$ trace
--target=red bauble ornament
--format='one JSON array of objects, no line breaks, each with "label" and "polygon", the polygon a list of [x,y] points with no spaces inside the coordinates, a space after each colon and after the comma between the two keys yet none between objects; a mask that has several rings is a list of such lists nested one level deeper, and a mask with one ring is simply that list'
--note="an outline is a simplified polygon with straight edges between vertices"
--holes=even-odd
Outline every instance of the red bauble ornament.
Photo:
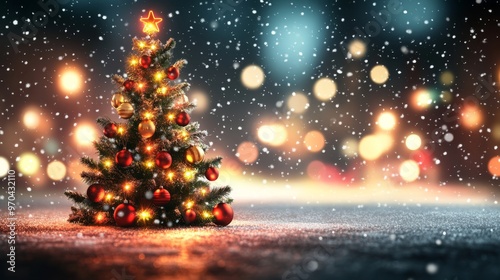
[{"label": "red bauble ornament", "polygon": [[141,68],[142,66],[145,70],[146,69],[151,65],[151,61],[152,61],[151,57],[146,55],[143,55],[140,60]]},{"label": "red bauble ornament", "polygon": [[131,165],[133,160],[132,154],[128,151],[128,150],[124,149],[122,150],[116,154],[115,161],[119,166],[123,167],[127,167]]},{"label": "red bauble ornament", "polygon": [[127,91],[129,91],[133,90],[135,86],[135,82],[132,80],[126,80],[123,84],[123,85]]},{"label": "red bauble ornament", "polygon": [[109,123],[104,127],[103,132],[104,135],[109,138],[114,138],[117,134],[118,129],[117,125],[113,123]]},{"label": "red bauble ornament", "polygon": [[214,219],[214,223],[220,226],[227,226],[233,219],[234,214],[233,210],[229,204],[225,203],[220,203],[214,207],[213,211]]},{"label": "red bauble ornament", "polygon": [[167,75],[170,80],[174,80],[178,78],[179,76],[179,69],[176,67],[173,66],[169,67],[167,71]]},{"label": "red bauble ornament", "polygon": [[134,206],[126,202],[124,202],[116,207],[113,217],[117,225],[121,227],[128,227],[134,225],[135,220],[136,216],[136,210]]},{"label": "red bauble ornament", "polygon": [[187,224],[191,223],[196,220],[196,212],[194,210],[190,209],[189,209],[187,210],[186,210],[183,216]]},{"label": "red bauble ornament", "polygon": [[219,170],[215,167],[210,167],[206,170],[205,174],[206,178],[210,181],[216,181],[219,175]]},{"label": "red bauble ornament", "polygon": [[172,158],[170,154],[169,153],[165,151],[162,151],[158,153],[155,158],[155,164],[159,167],[163,169],[166,169],[170,167],[172,163]]},{"label": "red bauble ornament", "polygon": [[90,201],[97,203],[103,200],[105,196],[105,190],[103,185],[99,184],[92,184],[87,190],[87,196]]},{"label": "red bauble ornament", "polygon": [[162,186],[153,193],[153,204],[155,204],[157,206],[162,206],[168,204],[168,201],[169,203],[171,197],[169,192],[165,189]]},{"label": "red bauble ornament", "polygon": [[191,118],[190,118],[189,114],[183,111],[179,113],[178,113],[175,119],[175,122],[180,126],[185,126],[189,124]]}]

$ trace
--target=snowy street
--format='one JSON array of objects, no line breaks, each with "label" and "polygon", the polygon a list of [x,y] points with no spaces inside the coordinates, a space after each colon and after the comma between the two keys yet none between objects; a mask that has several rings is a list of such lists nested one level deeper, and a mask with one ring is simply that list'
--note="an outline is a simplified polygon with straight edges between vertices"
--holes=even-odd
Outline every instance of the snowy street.
[{"label": "snowy street", "polygon": [[[17,234],[16,273],[2,270],[2,279],[33,279],[43,274],[45,279],[262,279],[500,279],[500,241],[499,226],[500,208],[493,206],[456,206],[378,205],[286,206],[256,205],[252,207],[235,205],[235,220],[226,228],[213,227],[172,229],[155,228],[149,229],[124,229],[112,227],[83,226],[66,223],[67,209],[29,211],[25,210],[19,212]],[[1,242],[2,256],[6,246],[6,239],[3,232]],[[2,217],[2,224],[7,220]]]}]

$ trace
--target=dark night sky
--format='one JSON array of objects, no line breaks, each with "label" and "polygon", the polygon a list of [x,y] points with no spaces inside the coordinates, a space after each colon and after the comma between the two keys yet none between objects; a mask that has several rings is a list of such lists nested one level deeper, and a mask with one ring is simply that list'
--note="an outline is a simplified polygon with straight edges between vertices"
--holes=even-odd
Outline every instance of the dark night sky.
[{"label": "dark night sky", "polygon": [[[363,30],[379,11],[387,11],[389,1],[233,1],[221,0],[217,6],[211,1],[61,1],[54,13],[36,32],[35,38],[19,44],[17,53],[9,41],[9,34],[21,35],[23,19],[44,14],[41,6],[35,0],[1,1],[0,31],[2,54],[0,61],[1,100],[0,105],[0,155],[13,165],[17,157],[25,151],[31,151],[40,157],[42,167],[54,159],[67,163],[81,156],[72,133],[75,123],[92,122],[99,116],[117,117],[108,102],[115,89],[109,76],[124,70],[133,36],[142,36],[139,18],[151,10],[165,19],[160,26],[159,38],[164,41],[171,37],[176,39],[175,59],[184,58],[190,62],[180,76],[192,84],[192,90],[205,92],[209,99],[209,109],[192,115],[209,133],[215,149],[247,176],[258,175],[265,178],[294,178],[306,176],[308,165],[315,160],[334,168],[340,177],[352,177],[356,183],[363,181],[362,171],[366,166],[361,157],[347,158],[342,155],[342,143],[347,136],[358,140],[375,131],[376,116],[383,111],[394,111],[398,117],[394,147],[377,160],[377,164],[397,170],[392,164],[413,156],[404,147],[404,137],[413,132],[419,133],[424,143],[422,150],[429,152],[433,166],[439,161],[435,182],[485,183],[490,186],[497,186],[499,181],[488,172],[487,164],[490,158],[499,155],[500,129],[498,81],[499,77],[500,14],[498,1],[402,1],[402,12],[392,13],[377,33],[365,39],[367,54],[361,59],[346,58],[345,49],[352,40],[359,37],[356,27]],[[256,129],[267,121],[273,121],[287,126],[290,141],[284,146],[272,147],[259,140]],[[80,93],[65,97],[58,85],[58,79],[65,66],[76,67],[81,70],[85,83]],[[247,89],[240,81],[242,69],[251,64],[259,65],[266,74],[264,84],[256,90]],[[315,154],[304,150],[292,153],[293,145],[302,146],[304,133],[313,129],[323,132],[325,147]],[[314,99],[313,86],[323,76],[335,81],[338,91],[335,97],[326,102]],[[244,166],[235,155],[237,147],[244,141],[253,142],[260,151],[256,162]],[[468,128],[455,119],[467,105],[475,105],[484,117],[478,126]],[[28,130],[23,124],[22,115],[29,106],[39,108],[47,125]],[[302,114],[293,113],[284,104],[293,92],[302,92],[308,96],[309,108]],[[424,110],[413,110],[411,104],[411,95],[420,88],[426,88],[433,96],[433,105]],[[390,79],[381,86],[370,81],[370,69],[377,64],[385,65],[390,74]],[[453,72],[454,82],[450,85],[443,85],[438,78],[446,70]],[[439,99],[444,90],[451,92],[452,100],[447,103]],[[46,141],[54,141],[61,150],[50,152]],[[453,142],[443,141],[445,133],[453,134]],[[424,182],[430,178],[421,176],[420,181]],[[477,90],[483,97],[473,94]]]}]

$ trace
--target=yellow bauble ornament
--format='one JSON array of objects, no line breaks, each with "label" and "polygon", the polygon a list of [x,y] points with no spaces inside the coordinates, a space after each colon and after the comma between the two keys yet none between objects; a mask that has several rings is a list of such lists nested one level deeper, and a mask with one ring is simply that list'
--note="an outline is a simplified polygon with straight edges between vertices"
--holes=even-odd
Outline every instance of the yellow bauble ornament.
[{"label": "yellow bauble ornament", "polygon": [[153,121],[149,120],[144,120],[139,124],[138,129],[139,132],[143,138],[149,138],[154,135],[155,131],[155,125]]},{"label": "yellow bauble ornament", "polygon": [[120,93],[115,93],[112,97],[111,104],[114,108],[118,108],[121,104],[125,102],[125,100],[124,96]]},{"label": "yellow bauble ornament", "polygon": [[134,109],[132,105],[128,102],[125,102],[120,105],[119,105],[117,109],[118,113],[119,116],[124,119],[128,119],[132,117],[134,113]]},{"label": "yellow bauble ornament", "polygon": [[204,158],[204,152],[202,148],[198,146],[191,146],[191,147],[187,149],[185,155],[186,161],[192,164],[196,164],[201,162]]}]

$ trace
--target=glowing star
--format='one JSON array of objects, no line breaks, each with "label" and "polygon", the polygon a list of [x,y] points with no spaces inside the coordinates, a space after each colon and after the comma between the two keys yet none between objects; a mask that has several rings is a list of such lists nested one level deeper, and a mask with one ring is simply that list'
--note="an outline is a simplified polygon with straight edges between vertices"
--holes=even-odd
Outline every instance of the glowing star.
[{"label": "glowing star", "polygon": [[151,219],[152,215],[149,210],[142,210],[138,213],[139,219],[140,220],[142,221],[145,222]]},{"label": "glowing star", "polygon": [[158,23],[162,21],[162,18],[155,18],[153,11],[149,11],[148,17],[146,18],[141,18],[140,21],[144,23],[144,25],[143,32],[147,34],[153,34],[160,31],[159,30]]}]

